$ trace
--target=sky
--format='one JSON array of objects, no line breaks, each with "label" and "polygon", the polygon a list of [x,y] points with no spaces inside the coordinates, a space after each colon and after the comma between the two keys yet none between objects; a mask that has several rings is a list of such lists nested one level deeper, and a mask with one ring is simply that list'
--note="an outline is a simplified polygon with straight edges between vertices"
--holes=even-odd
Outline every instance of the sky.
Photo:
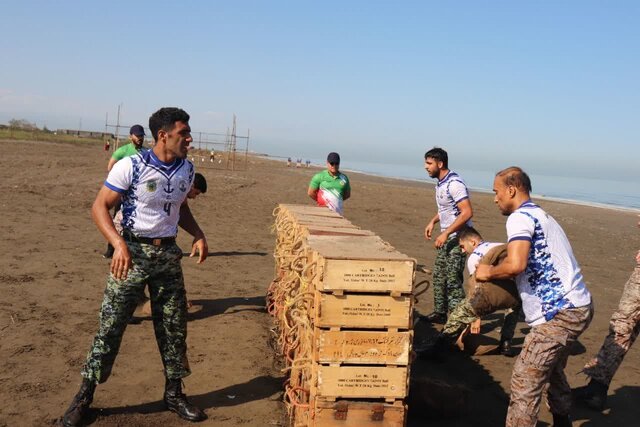
[{"label": "sky", "polygon": [[640,25],[640,1],[345,1],[101,1],[21,1],[4,1],[0,18],[0,123],[23,118],[51,128],[103,130],[106,114],[113,125],[120,104],[122,124],[145,123],[152,112],[163,106],[180,106],[190,113],[194,132],[225,132],[237,115],[239,136],[250,130],[252,150],[278,155],[320,159],[330,151],[339,151],[345,164],[351,159],[390,165],[422,165],[424,152],[437,145],[449,151],[450,167],[493,171],[516,163],[534,174],[585,177],[606,177],[640,182]]}]

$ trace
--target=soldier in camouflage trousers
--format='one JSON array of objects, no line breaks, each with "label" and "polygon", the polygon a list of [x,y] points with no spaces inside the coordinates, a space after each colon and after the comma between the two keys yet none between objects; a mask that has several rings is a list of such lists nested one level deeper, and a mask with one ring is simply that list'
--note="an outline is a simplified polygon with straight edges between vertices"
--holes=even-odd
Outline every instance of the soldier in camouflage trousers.
[{"label": "soldier in camouflage trousers", "polygon": [[588,385],[575,389],[574,393],[578,400],[584,402],[588,407],[600,411],[605,407],[608,389],[612,379],[628,351],[635,341],[640,331],[640,250],[636,256],[637,264],[625,286],[617,309],[611,317],[609,332],[597,355],[585,365],[583,372],[588,375],[591,379]]},{"label": "soldier in camouflage trousers", "polygon": [[133,266],[125,280],[118,280],[109,275],[100,314],[100,327],[95,337],[82,372],[83,377],[99,384],[107,380],[118,351],[124,331],[143,293],[145,287],[148,282],[149,287],[155,335],[162,358],[166,377],[170,379],[179,379],[189,375],[190,371],[186,355],[186,344],[187,326],[186,295],[180,261],[182,257],[182,251],[175,243],[164,246],[155,246],[134,241],[128,241],[128,247],[132,257]]},{"label": "soldier in camouflage trousers", "polygon": [[435,197],[438,211],[431,219],[425,228],[425,238],[431,241],[436,224],[440,223],[440,234],[435,237],[434,245],[437,250],[433,274],[434,312],[422,318],[435,323],[445,323],[447,315],[464,299],[463,276],[465,257],[460,248],[456,236],[456,232],[466,225],[471,226],[471,220],[473,213],[468,190],[464,182],[458,174],[448,169],[448,153],[437,146],[425,153],[425,169],[430,177],[438,180],[435,190]]},{"label": "soldier in camouflage trousers", "polygon": [[[93,204],[92,216],[99,230],[114,248],[100,315],[100,325],[82,371],[82,385],[62,418],[62,424],[66,427],[81,425],[93,399],[96,385],[107,380],[118,352],[123,334],[147,284],[150,293],[155,334],[165,370],[165,385],[164,402],[167,409],[190,421],[201,421],[207,418],[205,412],[188,401],[182,390],[182,378],[190,374],[186,353],[187,317],[187,303],[181,266],[182,252],[175,242],[179,226],[193,236],[191,256],[198,254],[198,264],[206,260],[208,249],[206,238],[192,214],[187,201],[187,195],[194,182],[194,165],[186,159],[189,146],[192,140],[188,114],[183,110],[171,107],[158,110],[149,118],[149,127],[156,142],[152,150],[143,151],[118,161],[109,173]],[[122,200],[122,236],[116,229],[108,211]]]}]

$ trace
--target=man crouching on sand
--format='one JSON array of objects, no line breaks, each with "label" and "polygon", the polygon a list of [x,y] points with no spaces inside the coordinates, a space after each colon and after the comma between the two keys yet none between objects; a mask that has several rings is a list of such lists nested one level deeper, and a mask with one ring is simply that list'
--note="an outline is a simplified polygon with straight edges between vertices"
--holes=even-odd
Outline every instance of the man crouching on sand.
[{"label": "man crouching on sand", "polygon": [[571,391],[564,372],[571,346],[588,326],[593,314],[591,298],[567,237],[561,227],[551,216],[530,200],[531,183],[527,174],[519,167],[511,167],[497,173],[493,186],[495,201],[502,214],[508,216],[506,227],[508,236],[507,257],[497,266],[477,265],[476,280],[485,281],[515,277],[527,323],[533,328],[525,339],[521,353],[514,365],[510,386],[511,392],[505,427],[535,427],[537,420],[543,391],[548,383],[547,400],[552,415],[554,427],[570,427]]},{"label": "man crouching on sand", "polygon": [[[100,325],[82,371],[83,381],[80,389],[63,417],[63,426],[79,426],[92,401],[96,385],[107,380],[118,352],[124,331],[148,283],[151,298],[155,334],[162,358],[166,380],[164,401],[167,408],[188,421],[202,421],[208,417],[202,410],[188,402],[182,391],[182,379],[191,373],[186,354],[187,314],[187,303],[181,266],[182,251],[175,243],[178,225],[194,237],[191,255],[199,254],[198,263],[204,262],[208,253],[207,241],[185,201],[194,181],[194,165],[186,159],[188,147],[192,140],[188,114],[179,108],[161,108],[149,118],[149,127],[156,142],[152,150],[142,152],[119,161],[110,172],[93,205],[92,216],[99,230],[115,249],[111,264],[100,315]],[[123,235],[118,234],[109,215],[109,210],[122,198]]]}]

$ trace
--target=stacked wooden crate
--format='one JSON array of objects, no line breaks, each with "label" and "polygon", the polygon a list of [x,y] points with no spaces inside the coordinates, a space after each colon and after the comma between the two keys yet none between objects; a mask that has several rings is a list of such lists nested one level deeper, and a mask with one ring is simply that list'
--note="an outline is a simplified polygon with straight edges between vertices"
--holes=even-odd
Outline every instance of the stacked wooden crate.
[{"label": "stacked wooden crate", "polygon": [[415,260],[402,254],[371,232],[359,229],[345,219],[326,209],[305,206],[281,205],[276,219],[278,242],[282,243],[280,231],[289,230],[298,240],[293,245],[295,254],[276,255],[276,285],[298,277],[298,284],[290,288],[279,313],[274,313],[279,331],[287,336],[281,339],[290,373],[286,394],[291,424],[295,426],[404,426],[407,410],[403,401],[408,392],[410,353],[412,338],[412,300]]}]

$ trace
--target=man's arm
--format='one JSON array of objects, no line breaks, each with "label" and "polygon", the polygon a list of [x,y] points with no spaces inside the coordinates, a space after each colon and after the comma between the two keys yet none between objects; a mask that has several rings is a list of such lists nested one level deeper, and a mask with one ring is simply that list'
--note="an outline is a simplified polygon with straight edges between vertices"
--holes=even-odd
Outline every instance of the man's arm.
[{"label": "man's arm", "polygon": [[477,266],[475,274],[476,280],[481,282],[488,281],[495,279],[507,279],[512,278],[523,272],[527,266],[529,254],[531,247],[531,242],[528,240],[513,240],[507,244],[507,256],[502,262],[495,266],[480,264]]},{"label": "man's arm", "polygon": [[98,229],[114,248],[114,253],[110,267],[110,271],[115,278],[119,280],[126,279],[129,270],[132,266],[131,257],[126,243],[116,230],[112,219],[109,210],[120,201],[121,195],[105,186],[103,186],[96,197],[92,207],[92,217]]},{"label": "man's arm", "polygon": [[317,201],[318,189],[319,188],[315,188],[315,189],[310,186],[308,189],[308,193],[309,197],[315,201]]},{"label": "man's arm", "polygon": [[449,236],[455,232],[461,229],[473,216],[473,212],[470,200],[467,198],[457,203],[457,206],[460,212],[452,224],[439,235],[435,242],[435,246],[438,248],[443,246],[446,242]]},{"label": "man's arm", "polygon": [[345,190],[343,194],[343,201],[349,199],[351,194],[350,192],[350,188],[349,188]]},{"label": "man's arm", "polygon": [[118,160],[112,157],[111,157],[108,163],[107,170],[109,172],[111,171],[113,167],[117,162]]},{"label": "man's arm", "polygon": [[193,216],[187,201],[187,199],[185,199],[180,208],[180,213],[178,225],[194,237],[190,257],[193,257],[196,253],[200,254],[197,263],[201,263],[208,257],[208,246],[206,238]]}]

